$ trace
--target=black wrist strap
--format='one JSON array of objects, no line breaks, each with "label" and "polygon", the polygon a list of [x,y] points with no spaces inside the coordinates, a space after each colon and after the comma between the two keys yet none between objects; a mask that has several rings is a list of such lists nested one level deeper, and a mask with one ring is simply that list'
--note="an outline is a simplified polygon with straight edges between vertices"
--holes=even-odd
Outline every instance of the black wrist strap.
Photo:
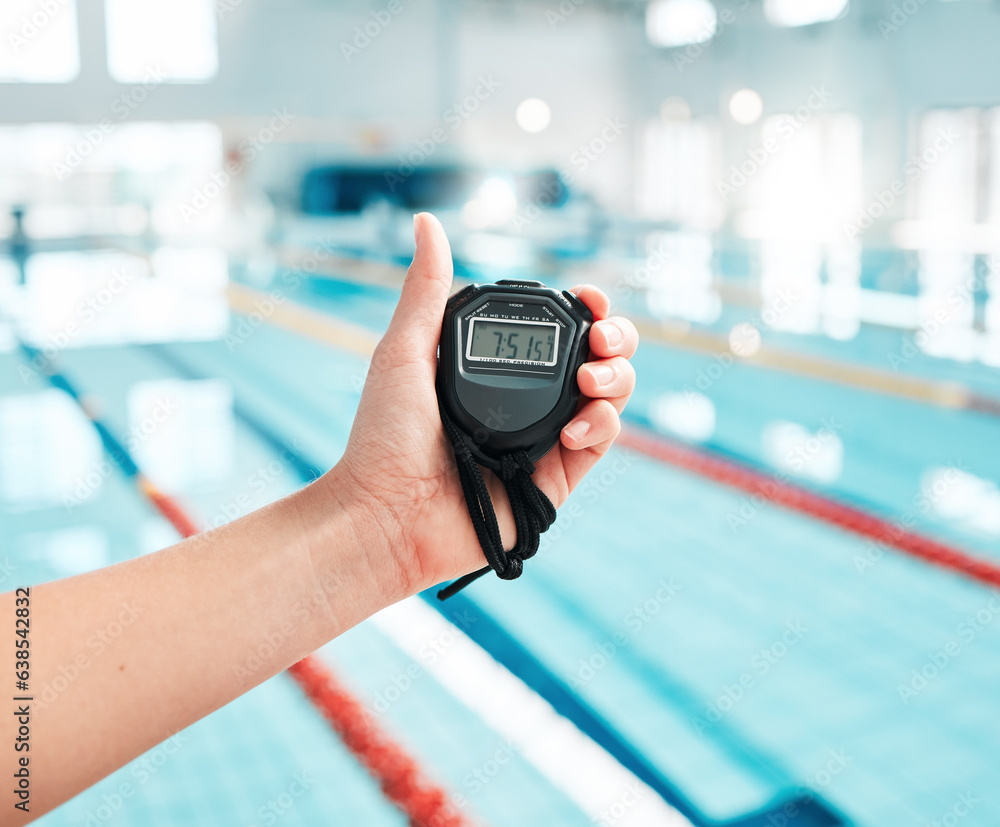
[{"label": "black wrist strap", "polygon": [[469,448],[468,438],[455,424],[442,407],[441,416],[446,434],[453,445],[459,477],[472,522],[488,565],[455,581],[437,593],[439,600],[447,599],[492,569],[503,579],[512,580],[520,576],[524,561],[535,555],[538,549],[540,534],[549,528],[556,518],[556,508],[532,480],[534,466],[523,449],[500,457],[497,474],[504,486],[510,503],[517,534],[516,544],[512,550],[505,552],[491,499],[479,467]]}]

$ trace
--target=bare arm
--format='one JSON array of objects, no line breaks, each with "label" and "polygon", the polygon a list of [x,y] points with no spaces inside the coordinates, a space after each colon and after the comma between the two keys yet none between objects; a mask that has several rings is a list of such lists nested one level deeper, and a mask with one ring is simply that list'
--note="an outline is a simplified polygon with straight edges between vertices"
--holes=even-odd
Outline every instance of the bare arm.
[{"label": "bare arm", "polygon": [[[83,575],[31,588],[31,685],[33,692],[30,750],[5,758],[13,768],[14,756],[30,758],[30,818],[39,816],[172,735],[282,670],[374,612],[407,595],[412,587],[389,557],[377,554],[379,542],[364,542],[357,526],[366,523],[336,498],[336,474],[233,523],[160,552]],[[14,593],[0,597],[0,613],[14,629]],[[4,745],[14,744],[17,721],[10,715],[3,717]],[[2,821],[12,812],[8,802]]]},{"label": "bare arm", "polygon": [[[30,757],[31,813],[13,813],[10,794],[0,821],[21,824],[55,807],[149,749],[287,667],[378,610],[420,590],[479,568],[483,563],[439,419],[434,388],[437,339],[451,282],[451,260],[447,240],[437,220],[423,213],[416,218],[417,251],[390,327],[375,353],[348,447],[339,465],[307,488],[230,524],[157,553],[31,589],[31,686],[37,697],[32,704],[30,752],[13,752],[19,724],[15,715],[0,716],[0,741],[8,751],[0,766],[16,771],[18,756]],[[582,367],[577,379],[588,400],[564,431],[559,445],[537,464],[536,481],[558,506],[611,444],[619,429],[618,416],[635,384],[629,359],[638,340],[633,326],[622,318],[595,323],[589,344],[598,361]],[[501,487],[492,482],[494,502],[507,546],[513,546],[512,518]],[[607,297],[592,287],[577,290],[599,321],[607,315]],[[0,595],[0,615],[14,631],[15,593]]]}]

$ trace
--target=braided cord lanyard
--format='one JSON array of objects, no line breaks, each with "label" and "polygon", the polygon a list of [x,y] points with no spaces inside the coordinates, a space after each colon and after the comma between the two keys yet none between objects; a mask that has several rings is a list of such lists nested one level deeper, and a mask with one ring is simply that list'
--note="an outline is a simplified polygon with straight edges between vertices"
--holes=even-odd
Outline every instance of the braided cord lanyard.
[{"label": "braided cord lanyard", "polygon": [[531,478],[535,468],[524,449],[501,456],[497,473],[507,493],[516,527],[516,544],[512,550],[505,552],[491,499],[478,464],[472,454],[465,436],[441,406],[441,416],[445,431],[453,446],[461,485],[473,525],[488,565],[455,581],[437,593],[439,600],[445,600],[493,569],[501,579],[512,580],[521,575],[524,561],[535,555],[538,549],[540,534],[549,528],[556,518],[556,508]]}]

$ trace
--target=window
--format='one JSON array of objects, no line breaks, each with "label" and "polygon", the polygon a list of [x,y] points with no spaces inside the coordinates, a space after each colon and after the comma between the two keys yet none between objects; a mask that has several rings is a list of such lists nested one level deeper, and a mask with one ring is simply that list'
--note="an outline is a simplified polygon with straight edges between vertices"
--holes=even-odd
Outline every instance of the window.
[{"label": "window", "polygon": [[215,76],[219,64],[215,8],[211,0],[105,0],[109,73],[114,80],[124,83],[139,83],[153,77],[170,82],[204,82]]},{"label": "window", "polygon": [[845,235],[844,224],[855,222],[861,198],[862,125],[858,117],[849,113],[827,115],[811,114],[805,106],[794,113],[776,115],[763,121],[760,142],[754,144],[737,170],[744,178],[729,178],[734,187],[745,181],[749,209],[737,218],[737,227],[744,237],[761,239],[761,285],[764,323],[774,329],[805,333],[822,330],[828,335],[846,340],[855,334],[859,328],[860,272],[860,242]]},{"label": "window", "polygon": [[75,79],[79,73],[80,65],[76,1],[72,0],[4,0],[0,7],[0,30],[4,35],[0,40],[0,82],[66,83]]},{"label": "window", "polygon": [[720,141],[717,127],[701,121],[686,122],[673,120],[666,122],[655,120],[648,124],[643,135],[637,190],[638,210],[643,217],[663,221],[675,221],[683,226],[706,230],[716,229],[723,219],[723,208],[715,188],[719,177]]}]

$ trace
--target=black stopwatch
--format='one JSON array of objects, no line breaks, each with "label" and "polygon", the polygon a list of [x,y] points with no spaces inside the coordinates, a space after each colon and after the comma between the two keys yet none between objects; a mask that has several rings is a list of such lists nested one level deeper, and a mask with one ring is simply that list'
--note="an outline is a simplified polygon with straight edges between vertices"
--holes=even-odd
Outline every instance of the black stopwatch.
[{"label": "black stopwatch", "polygon": [[546,454],[558,440],[560,431],[576,413],[580,396],[576,370],[590,358],[588,336],[594,318],[588,307],[573,294],[545,287],[540,281],[502,280],[493,285],[470,285],[449,299],[445,312],[439,350],[437,392],[442,409],[468,438],[469,449],[479,463],[496,471],[503,456],[524,451],[532,463]]}]

